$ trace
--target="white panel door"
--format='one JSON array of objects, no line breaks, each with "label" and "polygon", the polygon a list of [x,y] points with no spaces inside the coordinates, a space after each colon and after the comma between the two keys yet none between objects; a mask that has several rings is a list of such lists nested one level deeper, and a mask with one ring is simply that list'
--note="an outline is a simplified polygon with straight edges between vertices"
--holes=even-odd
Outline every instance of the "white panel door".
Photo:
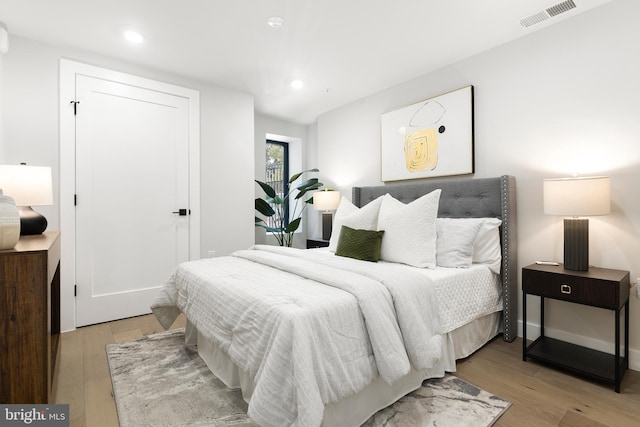
[{"label": "white panel door", "polygon": [[[186,98],[157,91],[78,74],[76,81],[76,197],[76,325],[81,326],[149,313],[151,302],[176,265],[189,259],[189,104]],[[186,215],[180,215],[181,208]]]}]

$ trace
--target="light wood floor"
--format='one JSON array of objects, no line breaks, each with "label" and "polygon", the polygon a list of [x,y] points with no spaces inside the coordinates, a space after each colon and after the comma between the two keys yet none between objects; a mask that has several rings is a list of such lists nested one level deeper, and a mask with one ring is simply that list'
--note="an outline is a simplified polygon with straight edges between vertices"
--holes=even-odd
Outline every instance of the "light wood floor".
[{"label": "light wood floor", "polygon": [[[619,427],[640,425],[640,371],[627,371],[623,380],[620,394],[614,392],[611,386],[590,381],[554,370],[530,361],[523,362],[521,356],[522,341],[518,339],[512,343],[505,343],[501,338],[497,338],[470,357],[458,363],[458,371],[456,375],[512,403],[513,404],[494,426],[540,427],[549,426],[576,427]],[[127,341],[163,330],[153,316],[149,315],[82,328],[75,331],[62,334],[54,392],[55,403],[70,403],[71,426],[87,427],[118,426],[105,350],[105,344]],[[184,318],[179,318],[173,327],[184,326]]]}]

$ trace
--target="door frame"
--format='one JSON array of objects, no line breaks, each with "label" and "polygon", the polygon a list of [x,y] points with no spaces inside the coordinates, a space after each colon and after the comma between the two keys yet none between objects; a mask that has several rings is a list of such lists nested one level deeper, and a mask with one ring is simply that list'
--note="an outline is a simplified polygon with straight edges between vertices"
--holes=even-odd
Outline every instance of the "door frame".
[{"label": "door frame", "polygon": [[[195,90],[153,80],[78,62],[66,59],[60,59],[59,106],[60,134],[60,200],[61,258],[61,286],[60,293],[61,331],[74,330],[76,326],[75,273],[75,209],[74,205],[75,183],[75,121],[73,111],[74,106],[71,101],[75,100],[75,88],[76,74],[84,75],[166,93],[186,98],[189,105],[189,206],[191,212],[189,220],[189,260],[200,259],[200,107],[199,92]],[[80,103],[77,108],[83,108]]]}]

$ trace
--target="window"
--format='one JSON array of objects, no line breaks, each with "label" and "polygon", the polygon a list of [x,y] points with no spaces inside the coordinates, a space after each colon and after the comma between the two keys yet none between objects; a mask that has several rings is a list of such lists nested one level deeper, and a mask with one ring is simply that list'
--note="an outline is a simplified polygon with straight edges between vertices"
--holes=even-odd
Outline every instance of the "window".
[{"label": "window", "polygon": [[[271,140],[266,140],[266,161],[265,182],[273,188],[279,197],[284,197],[289,191],[289,147],[288,143]],[[284,228],[288,225],[289,221],[288,206],[285,206],[285,221]],[[274,228],[278,225],[271,223],[272,218],[271,217],[267,225]]]}]

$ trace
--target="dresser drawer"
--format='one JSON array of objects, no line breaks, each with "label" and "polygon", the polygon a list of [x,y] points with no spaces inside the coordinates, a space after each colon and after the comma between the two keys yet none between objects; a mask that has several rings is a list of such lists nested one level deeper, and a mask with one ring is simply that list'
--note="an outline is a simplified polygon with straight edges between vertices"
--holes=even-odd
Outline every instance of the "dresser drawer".
[{"label": "dresser drawer", "polygon": [[554,268],[558,271],[553,271],[553,267],[548,269],[523,269],[522,278],[523,291],[530,294],[592,306],[610,309],[616,309],[624,305],[625,297],[625,290],[627,297],[629,292],[629,279],[628,274],[609,277],[600,275],[598,270],[593,268],[586,272],[573,272],[566,274],[561,266]]}]

